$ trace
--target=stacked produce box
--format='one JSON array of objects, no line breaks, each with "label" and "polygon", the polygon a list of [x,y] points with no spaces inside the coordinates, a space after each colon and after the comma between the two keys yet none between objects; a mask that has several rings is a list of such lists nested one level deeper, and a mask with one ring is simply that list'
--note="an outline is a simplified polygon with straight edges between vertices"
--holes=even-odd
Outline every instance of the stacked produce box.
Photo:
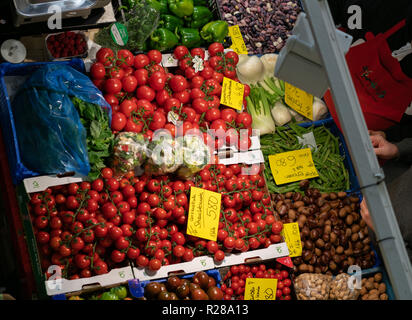
[{"label": "stacked produce box", "polygon": [[[334,124],[323,101],[315,96],[310,101],[310,114],[299,112],[288,101],[288,84],[274,77],[277,54],[288,38],[301,8],[296,1],[165,1],[130,1],[123,22],[128,31],[128,40],[113,37],[113,26],[100,31],[95,40],[100,45],[89,71],[73,71],[74,62],[25,65],[18,69],[3,67],[1,108],[4,134],[11,142],[8,154],[18,191],[20,208],[40,297],[77,300],[198,300],[387,299],[392,297],[385,273],[372,246],[369,231],[359,212],[361,196],[343,136]],[[272,162],[272,158],[286,153],[308,151],[316,175],[309,178],[299,174],[292,182],[278,182],[277,171],[288,166],[298,171],[304,166],[286,157],[283,162]],[[348,267],[358,265],[367,279],[342,295],[334,289],[353,278]],[[231,27],[238,25],[249,55],[237,52],[232,48]],[[38,126],[29,134],[24,131],[26,114],[38,114]],[[17,76],[24,76],[12,98],[7,81]],[[305,296],[302,282],[315,293],[320,279],[326,288],[318,295]],[[38,81],[43,82],[44,101],[35,99]],[[43,108],[43,101],[53,108],[58,117],[52,119]],[[290,241],[289,226],[298,226],[294,244]],[[254,289],[268,284],[267,294],[259,296]],[[62,109],[71,112],[73,123],[60,115]],[[174,60],[172,68],[164,64],[166,54]],[[46,147],[55,152],[42,158]],[[61,99],[47,100],[57,94],[62,94]]]}]

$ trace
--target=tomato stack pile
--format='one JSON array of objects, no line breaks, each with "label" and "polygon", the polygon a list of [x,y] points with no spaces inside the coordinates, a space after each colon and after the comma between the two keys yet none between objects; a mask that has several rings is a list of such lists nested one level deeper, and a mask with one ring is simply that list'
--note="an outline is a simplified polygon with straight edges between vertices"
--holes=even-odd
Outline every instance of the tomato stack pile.
[{"label": "tomato stack pile", "polygon": [[[207,165],[193,180],[172,180],[167,176],[152,178],[145,176],[137,177],[130,173],[120,179],[114,178],[112,169],[104,168],[101,173],[101,177],[91,182],[73,183],[66,185],[49,188],[42,192],[32,194],[29,206],[40,251],[43,268],[46,272],[50,265],[57,265],[61,267],[65,277],[72,279],[106,273],[113,268],[124,266],[129,259],[141,267],[157,270],[163,265],[189,261],[199,255],[213,255],[217,261],[224,259],[225,253],[240,252],[262,248],[281,241],[282,222],[276,221],[271,205],[271,198],[264,191],[265,182],[260,171],[243,173],[241,165],[228,165]],[[191,236],[186,234],[190,192],[192,186],[198,187],[222,193],[222,203],[219,227],[216,241],[210,241]]]},{"label": "tomato stack pile", "polygon": [[[251,143],[250,139],[252,119],[248,111],[238,112],[231,108],[221,107],[220,102],[223,78],[227,77],[238,82],[235,69],[239,59],[238,55],[234,51],[224,52],[223,44],[213,43],[208,48],[209,59],[205,60],[205,50],[201,48],[195,48],[190,51],[184,46],[179,46],[175,48],[173,55],[178,61],[178,66],[171,71],[161,66],[162,54],[156,50],[152,50],[145,54],[139,54],[135,56],[128,50],[119,50],[116,55],[110,48],[103,48],[98,51],[96,57],[96,62],[91,66],[90,73],[91,78],[97,87],[103,91],[106,100],[113,108],[112,127],[113,133],[124,131],[142,133],[150,140],[156,129],[167,129],[174,137],[179,129],[184,134],[191,130],[203,132],[206,138],[215,138],[215,142],[222,144],[227,141],[230,145],[238,144],[240,139],[244,145],[236,147],[247,149]],[[245,138],[239,139],[239,129],[246,129],[247,134]],[[206,135],[207,128],[220,132],[210,136]],[[249,86],[245,84],[244,98],[249,95],[250,90]],[[177,128],[176,121],[180,121],[182,128]],[[243,105],[246,106],[246,98]]]},{"label": "tomato stack pile", "polygon": [[231,266],[230,269],[223,278],[223,282],[221,289],[224,293],[224,300],[244,300],[244,293],[247,278],[268,278],[277,279],[276,300],[291,300],[291,288],[292,282],[290,278],[290,269],[286,268],[276,261],[274,269],[269,267],[264,263],[251,265],[244,264]]}]

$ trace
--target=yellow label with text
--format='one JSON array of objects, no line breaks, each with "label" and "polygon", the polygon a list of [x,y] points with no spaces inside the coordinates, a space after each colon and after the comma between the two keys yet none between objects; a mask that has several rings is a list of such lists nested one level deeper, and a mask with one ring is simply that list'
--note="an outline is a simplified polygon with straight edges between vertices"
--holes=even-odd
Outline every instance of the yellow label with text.
[{"label": "yellow label with text", "polygon": [[232,43],[231,47],[230,48],[234,51],[239,54],[248,54],[247,48],[244,41],[242,34],[238,25],[233,25],[235,26],[229,26],[229,36],[231,37]]},{"label": "yellow label with text", "polygon": [[189,212],[188,215],[187,229],[186,233],[190,235],[205,239],[216,241],[221,207],[221,194],[207,190],[195,187],[191,187],[190,192]]},{"label": "yellow label with text", "polygon": [[244,85],[231,79],[224,77],[223,79],[221,97],[220,103],[229,107],[233,108],[237,110],[242,110],[243,105],[244,91]]},{"label": "yellow label with text", "polygon": [[277,279],[267,278],[247,278],[245,285],[244,300],[276,300],[277,283]]},{"label": "yellow label with text", "polygon": [[297,222],[293,222],[295,223],[288,223],[283,225],[283,227],[282,234],[288,247],[289,253],[289,257],[297,257],[302,255],[302,247],[301,238],[299,230],[299,226]]},{"label": "yellow label with text", "polygon": [[285,82],[285,100],[286,104],[297,112],[309,119],[313,121],[313,104],[314,96],[290,84]]},{"label": "yellow label with text", "polygon": [[289,183],[311,178],[318,177],[319,175],[313,161],[311,148],[304,148],[306,149],[297,150],[278,154],[269,156],[269,164],[275,181],[277,185]]}]

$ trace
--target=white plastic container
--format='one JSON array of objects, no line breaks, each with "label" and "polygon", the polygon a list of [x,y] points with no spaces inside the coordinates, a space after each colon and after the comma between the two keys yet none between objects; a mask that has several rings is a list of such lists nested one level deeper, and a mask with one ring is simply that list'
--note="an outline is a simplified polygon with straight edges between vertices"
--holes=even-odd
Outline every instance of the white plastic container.
[{"label": "white plastic container", "polygon": [[69,60],[73,58],[85,58],[88,56],[89,48],[89,43],[88,38],[85,32],[81,31],[70,30],[70,32],[77,34],[75,35],[80,34],[83,38],[86,44],[86,48],[84,52],[84,53],[77,55],[71,55],[71,56],[55,58],[50,51],[47,44],[48,43],[48,39],[52,36],[57,36],[64,33],[66,32],[62,32],[53,34],[48,34],[45,38],[45,48],[47,53],[48,59],[52,61],[56,61]]}]

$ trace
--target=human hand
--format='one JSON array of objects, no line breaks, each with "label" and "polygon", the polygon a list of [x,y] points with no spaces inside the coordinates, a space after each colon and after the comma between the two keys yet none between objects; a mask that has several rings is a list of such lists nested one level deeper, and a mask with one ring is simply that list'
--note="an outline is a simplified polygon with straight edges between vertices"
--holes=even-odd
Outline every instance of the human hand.
[{"label": "human hand", "polygon": [[375,153],[377,157],[385,160],[388,160],[396,158],[399,156],[399,151],[397,146],[396,145],[389,142],[383,137],[380,135],[371,135],[370,137]]},{"label": "human hand", "polygon": [[386,139],[386,133],[382,131],[380,131],[368,130],[370,136],[381,136]]},{"label": "human hand", "polygon": [[360,213],[363,219],[366,223],[368,227],[372,230],[374,230],[373,228],[372,221],[370,215],[370,213],[367,206],[365,199],[363,199],[360,205]]}]

